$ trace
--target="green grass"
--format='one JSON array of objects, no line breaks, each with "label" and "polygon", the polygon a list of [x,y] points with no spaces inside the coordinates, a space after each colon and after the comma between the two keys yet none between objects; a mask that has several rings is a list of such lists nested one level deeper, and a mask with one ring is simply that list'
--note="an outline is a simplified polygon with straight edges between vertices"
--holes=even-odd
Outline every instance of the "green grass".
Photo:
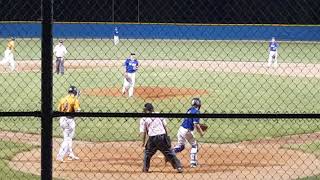
[{"label": "green grass", "polygon": [[[128,56],[129,52],[133,51],[137,52],[139,59],[150,59],[199,60],[211,60],[234,61],[255,61],[266,62],[268,57],[268,42],[236,41],[193,41],[151,40],[124,40],[123,38],[118,46],[114,46],[112,40],[108,39],[67,39],[64,43],[70,53],[66,58],[73,59],[123,59]],[[320,57],[320,43],[281,42],[280,44],[279,55],[279,62],[286,62],[319,63]],[[41,56],[40,51],[41,44],[39,39],[16,39],[16,54],[15,58],[19,60],[40,59]],[[6,41],[2,41],[1,47],[5,48]]]},{"label": "green grass", "polygon": [[0,153],[0,167],[1,171],[0,175],[0,179],[38,179],[41,177],[30,174],[19,172],[11,169],[8,165],[7,161],[8,161],[18,153],[24,151],[28,151],[35,147],[32,146],[32,145],[17,143],[6,141],[0,141],[0,148],[1,146]]},{"label": "green grass", "polygon": [[[214,72],[185,70],[173,71],[169,69],[163,69],[159,70],[146,68],[140,70],[137,76],[137,81],[136,86],[152,86],[203,89],[208,90],[208,94],[194,96],[200,96],[203,102],[202,112],[259,112],[263,113],[272,112],[292,113],[311,112],[320,112],[320,105],[318,107],[320,87],[319,79],[313,78],[284,77],[264,75],[258,75]],[[0,77],[0,92],[2,96],[0,100],[0,109],[8,111],[35,111],[40,109],[40,73],[29,72],[31,73],[2,74]],[[65,95],[67,87],[72,84],[81,89],[90,88],[99,88],[118,87],[120,92],[123,80],[121,67],[109,69],[110,68],[79,70],[68,70],[67,74],[63,76],[54,76],[53,100],[55,108],[59,98]],[[128,99],[125,97],[104,97],[88,96],[84,94],[81,97],[81,106],[83,111],[95,112],[99,111],[128,112],[141,112],[141,108],[145,102],[142,98]],[[157,100],[153,101],[158,111],[169,112],[185,112],[190,103],[191,96],[175,97],[162,100]]]},{"label": "green grass", "polygon": [[[141,67],[137,75],[137,86],[153,86],[203,89],[207,90],[208,94],[199,96],[203,101],[202,111],[211,113],[236,112],[287,113],[320,112],[319,101],[320,84],[318,78],[288,77],[269,75],[261,75],[234,73],[210,72],[206,70],[160,69]],[[93,40],[69,39],[64,42],[70,52],[68,59],[116,59],[123,61],[130,51],[136,51],[139,59],[209,60],[238,61],[253,61],[266,62],[267,56],[267,43],[255,42],[233,41],[164,41],[122,40],[120,46],[113,46],[111,40]],[[278,137],[294,134],[312,133],[320,131],[320,121],[309,119],[254,120],[240,119],[208,119],[204,121],[210,126],[204,138],[199,138],[200,142],[229,143],[258,139]],[[0,111],[37,111],[41,109],[40,79],[42,74],[36,72],[22,72],[18,73],[0,74]],[[76,139],[90,141],[119,141],[138,140],[138,119],[128,118],[77,118]],[[122,67],[79,70],[68,70],[64,76],[54,75],[53,100],[55,110],[58,99],[65,95],[67,87],[71,84],[83,89],[92,88],[121,87],[123,82],[123,71]],[[124,97],[96,97],[83,94],[81,98],[81,107],[84,112],[141,112],[145,100],[139,98],[131,99]],[[281,43],[280,56],[279,62],[286,62],[319,63],[320,57],[320,43],[312,43],[306,44],[294,42],[290,43]],[[0,130],[16,131],[36,134],[40,132],[40,118],[22,117],[0,118]],[[168,112],[185,112],[190,105],[191,96],[186,96],[152,101],[157,111]],[[40,59],[40,43],[38,39],[29,40],[17,39],[16,60]],[[170,119],[169,125],[170,129],[170,135],[175,138],[181,119]],[[55,117],[53,133],[55,137],[61,137],[62,132],[58,124],[58,118]],[[5,47],[4,40],[0,47]]]},{"label": "green grass", "polygon": [[[200,96],[203,101],[203,112],[272,112],[292,112],[296,113],[307,112],[320,112],[320,105],[318,107],[320,87],[318,78],[289,77],[235,73],[211,72],[204,70],[161,69],[141,67],[137,75],[137,86],[151,86],[206,89],[209,94]],[[113,46],[111,40],[83,39],[68,39],[65,43],[70,53],[68,58],[75,59],[118,59],[122,62],[131,50],[137,51],[139,59],[179,59],[197,60],[201,59],[208,60],[241,61],[263,61],[267,55],[265,51],[266,44],[261,42],[231,41],[171,41],[149,40],[123,40],[119,46]],[[22,73],[1,74],[0,79],[0,111],[36,111],[40,109],[41,87],[40,82],[41,74],[36,72],[20,72]],[[117,87],[121,89],[123,78],[123,67],[102,68],[81,70],[68,70],[64,76],[54,75],[54,107],[60,97],[64,95],[67,87],[71,84],[81,88],[94,88]],[[132,112],[140,111],[145,100],[139,99],[128,99],[124,97],[95,97],[83,95],[80,100],[83,111],[112,111],[121,112],[125,111]],[[281,48],[288,53],[281,55],[286,62],[293,62],[316,63],[320,58],[320,52],[315,50],[320,49],[320,43],[281,43]],[[40,59],[40,41],[36,39],[17,39],[16,59]],[[153,102],[160,111],[169,112],[185,112],[190,102],[191,96],[177,97]],[[1,46],[5,46],[4,41]]]}]

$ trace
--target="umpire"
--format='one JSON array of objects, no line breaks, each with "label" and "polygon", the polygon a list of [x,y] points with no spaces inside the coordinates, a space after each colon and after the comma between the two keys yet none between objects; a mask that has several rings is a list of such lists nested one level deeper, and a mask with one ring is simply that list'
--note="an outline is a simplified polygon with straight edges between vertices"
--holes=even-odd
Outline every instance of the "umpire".
[{"label": "umpire", "polygon": [[[171,143],[169,137],[167,136],[167,132],[166,121],[164,118],[154,117],[144,117],[140,119],[140,135],[142,138],[142,146],[145,146],[143,165],[143,172],[149,172],[151,157],[159,150],[163,153],[166,159],[170,162],[174,169],[178,169],[176,170],[180,173],[184,172],[183,171],[182,166],[180,161],[176,156],[174,152],[171,148]],[[145,103],[143,111],[146,113],[152,113],[154,112],[154,108],[152,104],[150,103]],[[149,137],[146,144],[146,146],[145,144],[146,136],[148,135]]]}]

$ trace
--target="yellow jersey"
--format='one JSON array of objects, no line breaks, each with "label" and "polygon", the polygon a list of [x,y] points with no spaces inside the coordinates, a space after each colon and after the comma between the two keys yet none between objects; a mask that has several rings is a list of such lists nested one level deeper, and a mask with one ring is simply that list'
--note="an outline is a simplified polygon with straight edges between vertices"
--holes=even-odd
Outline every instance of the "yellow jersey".
[{"label": "yellow jersey", "polygon": [[58,110],[61,112],[79,112],[80,110],[80,105],[79,101],[77,97],[73,95],[68,95],[63,98],[61,98],[58,104]]},{"label": "yellow jersey", "polygon": [[9,40],[8,45],[7,43],[7,47],[8,49],[13,51],[15,47],[15,43],[14,40]]}]

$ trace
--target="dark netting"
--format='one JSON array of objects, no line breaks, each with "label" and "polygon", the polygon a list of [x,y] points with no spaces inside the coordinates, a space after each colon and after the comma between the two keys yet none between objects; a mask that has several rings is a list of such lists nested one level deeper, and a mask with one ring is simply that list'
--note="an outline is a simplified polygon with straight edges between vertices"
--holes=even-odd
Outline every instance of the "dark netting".
[{"label": "dark netting", "polygon": [[[41,24],[41,1],[24,1],[1,1],[0,22],[0,137],[0,164],[1,168],[0,179],[38,179],[41,172],[41,153],[50,147],[40,147],[41,117],[53,118],[53,178],[66,179],[140,179],[144,178],[177,179],[282,179],[319,178],[320,171],[319,152],[320,120],[306,117],[320,113],[320,86],[319,1],[232,1],[163,1],[129,0],[53,1],[53,71],[41,70],[45,58],[41,62],[41,44],[41,35],[43,31]],[[48,83],[41,79],[43,72],[53,76],[53,114],[41,114],[41,96],[44,92],[41,85]],[[140,112],[144,116],[161,116],[154,118],[140,118],[141,114],[135,114]],[[148,135],[143,145],[143,137]],[[236,114],[238,118],[229,118]],[[167,118],[160,118],[164,113]],[[166,135],[170,136],[171,144]],[[151,157],[150,167],[148,162]]]}]

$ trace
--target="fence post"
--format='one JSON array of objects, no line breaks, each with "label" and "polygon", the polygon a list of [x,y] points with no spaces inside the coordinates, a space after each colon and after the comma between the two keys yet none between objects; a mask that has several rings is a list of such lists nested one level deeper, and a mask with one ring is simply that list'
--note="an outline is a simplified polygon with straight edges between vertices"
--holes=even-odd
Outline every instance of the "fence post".
[{"label": "fence post", "polygon": [[52,28],[53,6],[53,0],[42,0],[42,4],[41,8],[42,14],[42,28],[41,51],[41,179],[52,179],[52,125],[53,121],[52,100],[52,95],[53,77],[52,71],[53,67],[52,62],[52,49],[53,45],[52,34]]}]

